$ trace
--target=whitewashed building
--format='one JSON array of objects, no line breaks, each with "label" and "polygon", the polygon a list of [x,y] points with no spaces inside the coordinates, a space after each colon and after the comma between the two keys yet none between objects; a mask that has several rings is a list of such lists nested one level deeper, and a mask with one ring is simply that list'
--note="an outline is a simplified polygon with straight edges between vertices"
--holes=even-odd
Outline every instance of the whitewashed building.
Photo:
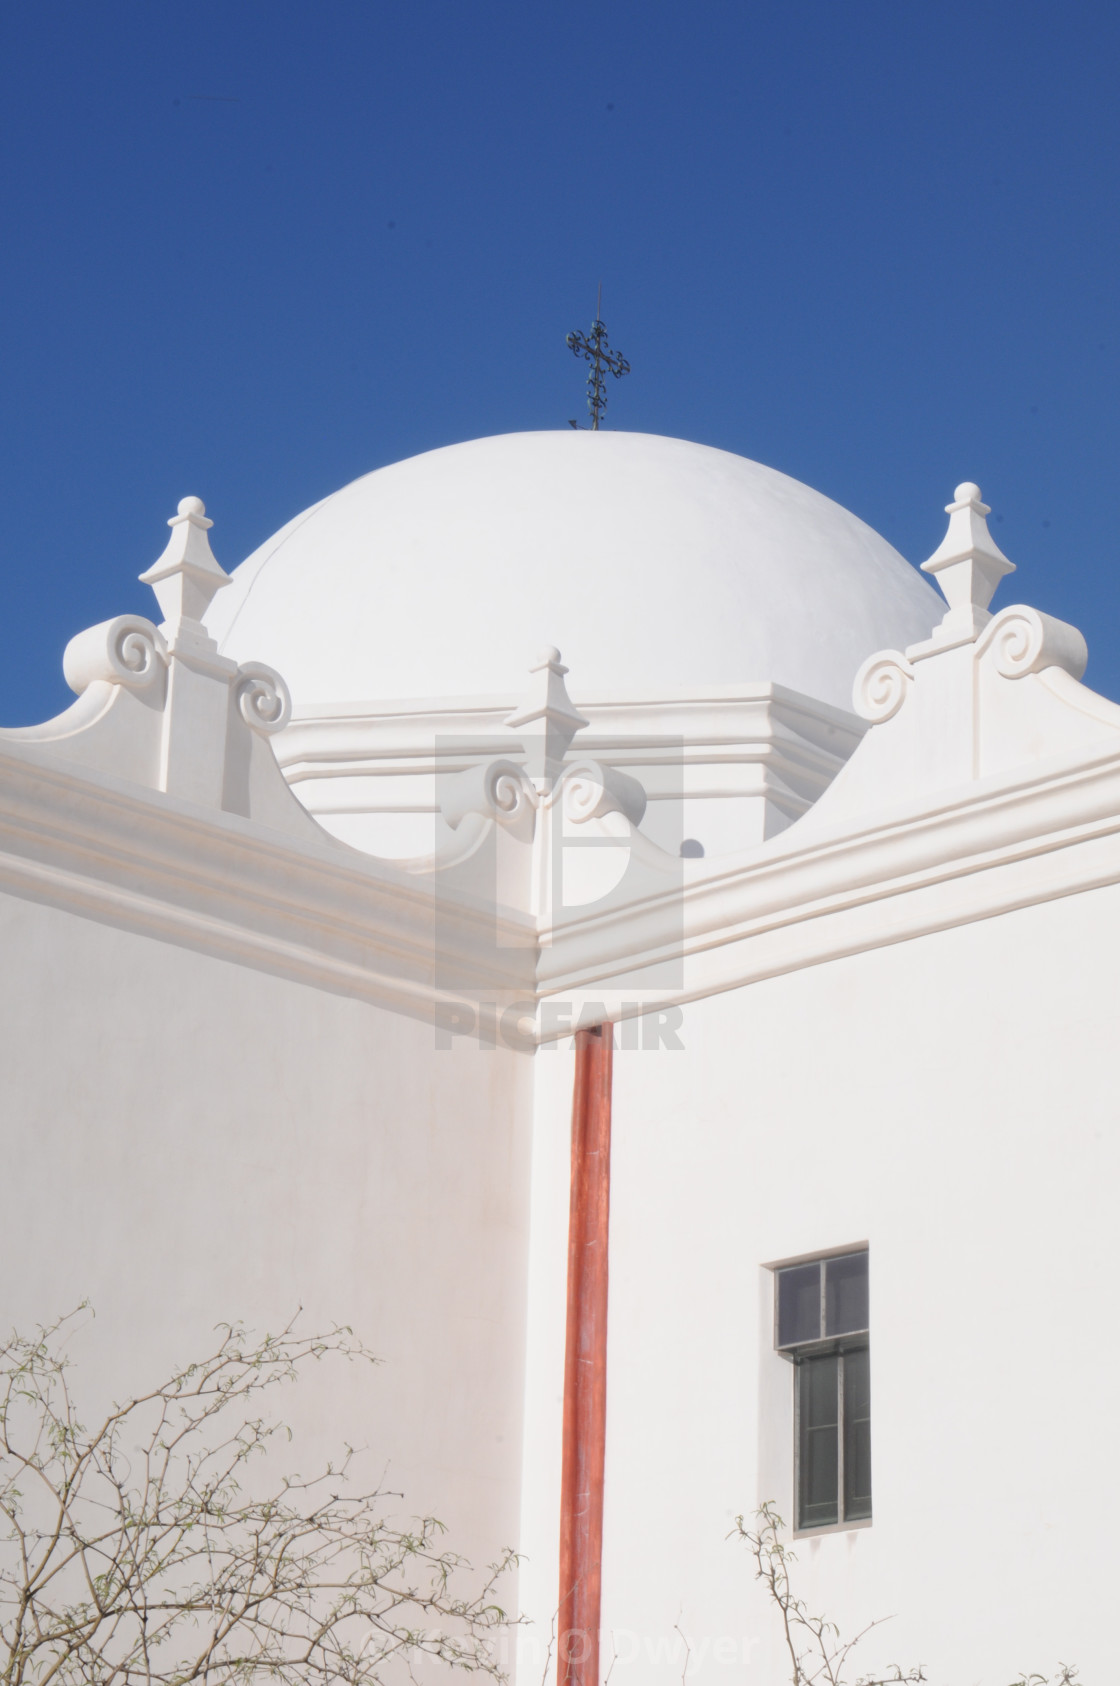
[{"label": "whitewashed building", "polygon": [[[217,1319],[346,1321],[386,1363],[335,1381],[303,1425],[315,1446],[366,1443],[411,1512],[436,1512],[472,1560],[520,1551],[520,1679],[537,1686],[573,1562],[602,1647],[578,1683],[784,1681],[779,1625],[729,1529],[769,1499],[797,1532],[798,1592],[848,1633],[879,1616],[864,1663],[928,1664],[931,1680],[1004,1686],[1020,1670],[1076,1662],[1089,1686],[1114,1678],[1116,1360],[1117,1024],[1120,1019],[1120,708],[1085,689],[1082,634],[1028,607],[989,605],[1010,565],[993,542],[976,485],[956,488],[945,541],[919,573],[858,519],[786,476],[723,452],[654,436],[574,432],[515,435],[454,446],[369,474],[297,517],[228,576],[214,559],[203,503],[185,498],[148,581],[159,606],[77,634],[65,653],[75,704],[44,726],[0,732],[5,1321],[27,1326],[89,1297],[99,1314],[87,1361],[116,1393],[197,1349]],[[576,1028],[612,1139],[581,1166],[590,1276],[569,1236]],[[609,1286],[602,1262],[610,1165]]]}]

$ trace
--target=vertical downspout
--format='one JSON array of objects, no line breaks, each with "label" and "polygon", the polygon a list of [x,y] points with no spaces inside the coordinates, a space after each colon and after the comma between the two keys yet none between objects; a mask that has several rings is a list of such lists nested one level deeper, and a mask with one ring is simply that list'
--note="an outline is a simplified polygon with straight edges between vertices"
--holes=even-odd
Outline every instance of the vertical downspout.
[{"label": "vertical downspout", "polygon": [[599,1648],[605,1440],[611,1108],[613,1029],[610,1024],[577,1031],[573,1097],[560,1545],[560,1579],[557,1626],[558,1686],[599,1686]]}]

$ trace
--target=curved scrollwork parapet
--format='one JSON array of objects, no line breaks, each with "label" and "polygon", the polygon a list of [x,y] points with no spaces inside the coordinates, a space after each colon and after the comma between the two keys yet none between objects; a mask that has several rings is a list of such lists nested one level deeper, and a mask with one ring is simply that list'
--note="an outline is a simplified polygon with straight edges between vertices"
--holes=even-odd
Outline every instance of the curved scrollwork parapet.
[{"label": "curved scrollwork parapet", "polygon": [[1078,628],[1026,606],[1014,605],[1004,610],[988,624],[977,643],[976,650],[977,661],[988,657],[1000,675],[1010,680],[1051,667],[1060,667],[1075,679],[1080,679],[1087,665],[1088,653],[1086,641]]},{"label": "curved scrollwork parapet", "polygon": [[905,656],[895,650],[885,650],[866,659],[857,672],[853,685],[853,707],[861,717],[875,724],[881,724],[894,716],[906,700],[914,679],[914,668]]},{"label": "curved scrollwork parapet", "polygon": [[67,684],[79,696],[94,682],[102,681],[136,690],[146,689],[162,676],[168,659],[166,642],[157,627],[143,616],[122,615],[83,631],[70,640],[63,655],[63,671]]},{"label": "curved scrollwork parapet", "polygon": [[498,761],[483,769],[483,793],[490,813],[501,823],[512,826],[524,822],[531,822],[536,805],[536,793],[531,781],[515,763]]},{"label": "curved scrollwork parapet", "polygon": [[283,729],[291,720],[292,705],[290,693],[285,681],[277,671],[263,663],[249,662],[240,665],[236,685],[237,704],[242,718],[254,731],[266,735],[271,735]]},{"label": "curved scrollwork parapet", "polygon": [[636,829],[644,815],[647,804],[646,791],[637,779],[593,760],[583,760],[571,764],[565,768],[553,791],[552,800],[562,800],[564,816],[575,823],[584,823],[612,812],[621,813]]},{"label": "curved scrollwork parapet", "polygon": [[478,814],[512,828],[527,827],[531,829],[537,798],[533,785],[521,767],[509,760],[499,759],[477,767],[468,769],[445,780],[441,788],[440,810],[445,821],[454,831],[468,814]]}]

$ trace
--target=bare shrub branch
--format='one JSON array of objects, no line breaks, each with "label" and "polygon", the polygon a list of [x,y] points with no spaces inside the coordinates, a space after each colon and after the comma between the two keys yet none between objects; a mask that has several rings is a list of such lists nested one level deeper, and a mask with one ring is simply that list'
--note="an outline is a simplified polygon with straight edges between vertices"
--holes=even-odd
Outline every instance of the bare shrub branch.
[{"label": "bare shrub branch", "polygon": [[[796,1562],[796,1555],[783,1541],[784,1522],[772,1503],[767,1502],[754,1514],[755,1529],[748,1529],[744,1517],[738,1516],[733,1534],[747,1541],[755,1558],[756,1578],[762,1581],[780,1614],[791,1673],[792,1686],[844,1686],[844,1673],[852,1652],[869,1631],[880,1625],[884,1617],[870,1623],[852,1638],[843,1642],[836,1624],[810,1613],[804,1601],[794,1595],[790,1578],[790,1565]],[[893,1665],[885,1674],[860,1677],[854,1686],[897,1686],[901,1683],[925,1683],[926,1675],[919,1666],[905,1672]]]},{"label": "bare shrub branch", "polygon": [[[846,1674],[853,1652],[866,1635],[888,1618],[875,1619],[848,1640],[842,1640],[836,1624],[810,1613],[803,1600],[794,1595],[789,1569],[798,1559],[783,1539],[785,1525],[774,1504],[766,1502],[754,1513],[752,1529],[740,1515],[730,1536],[746,1540],[755,1559],[756,1578],[763,1583],[781,1618],[792,1686],[846,1686]],[[928,1680],[921,1665],[905,1670],[891,1664],[884,1673],[860,1674],[851,1686],[915,1686]],[[1011,1686],[1078,1686],[1077,1669],[1061,1663],[1055,1680],[1037,1673],[1021,1675]]]},{"label": "bare shrub branch", "polygon": [[0,1348],[0,1684],[6,1686],[166,1686],[335,1682],[363,1686],[412,1673],[423,1658],[500,1677],[491,1637],[508,1620],[496,1597],[496,1585],[513,1560],[510,1552],[486,1571],[480,1587],[464,1560],[441,1546],[442,1524],[428,1516],[404,1530],[388,1525],[384,1490],[348,1492],[353,1451],[307,1480],[293,1473],[262,1499],[245,1490],[246,1468],[291,1431],[262,1414],[262,1396],[328,1355],[366,1364],[375,1360],[347,1328],[303,1335],[294,1321],[277,1335],[255,1336],[238,1324],[220,1325],[215,1348],[150,1390],[115,1406],[90,1430],[77,1419],[64,1347],[78,1312],[28,1336],[13,1334]]}]

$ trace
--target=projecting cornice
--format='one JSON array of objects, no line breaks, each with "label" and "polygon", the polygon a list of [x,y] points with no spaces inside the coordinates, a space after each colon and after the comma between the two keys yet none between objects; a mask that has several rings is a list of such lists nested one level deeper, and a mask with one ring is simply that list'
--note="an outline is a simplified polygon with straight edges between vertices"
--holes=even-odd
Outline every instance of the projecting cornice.
[{"label": "projecting cornice", "polygon": [[374,862],[323,835],[309,846],[242,817],[210,811],[103,776],[93,779],[59,761],[42,765],[30,747],[0,744],[0,888],[99,920],[304,982],[430,1017],[435,1002],[488,992],[507,998],[531,991],[537,936],[531,924],[462,895],[436,897],[431,884]]},{"label": "projecting cornice", "polygon": [[544,1011],[537,1033],[554,1035],[566,1020],[604,1009],[611,1018],[690,999],[1120,880],[1120,744],[1108,744],[1095,756],[1052,760],[1019,776],[993,776],[947,798],[931,811],[916,802],[798,845],[798,827],[735,864],[683,863],[683,879],[639,901],[566,919],[543,947],[528,921],[496,916],[492,906],[375,862],[328,839],[312,850],[237,816],[204,814],[176,799],[34,763],[25,749],[0,749],[0,888],[123,928],[426,1018],[464,1001],[564,1003],[560,1016]]},{"label": "projecting cornice", "polygon": [[67,713],[41,727],[0,733],[0,889],[139,933],[448,1025],[469,1026],[460,1008],[512,1010],[523,1047],[599,1017],[620,1018],[1120,881],[1120,709],[1080,685],[1086,647],[1077,631],[1025,607],[987,611],[995,574],[1008,568],[986,540],[985,509],[972,485],[958,488],[948,540],[930,562],[953,581],[953,605],[927,642],[871,658],[856,678],[856,703],[871,728],[816,804],[787,832],[733,858],[682,860],[658,848],[640,829],[646,795],[637,779],[586,754],[557,651],[538,664],[535,696],[504,719],[515,754],[452,767],[439,792],[453,842],[430,859],[394,864],[331,839],[293,798],[274,759],[274,735],[289,716],[284,682],[270,669],[218,657],[190,610],[221,583],[200,503],[186,499],[156,570],[168,617],[161,626],[126,616],[80,636],[67,651],[67,673],[80,698]]},{"label": "projecting cornice", "polygon": [[[627,695],[577,692],[578,709],[590,722],[578,732],[578,752],[639,779],[656,814],[668,808],[680,824],[682,797],[693,804],[686,828],[707,837],[708,853],[719,853],[733,834],[741,847],[771,835],[803,815],[821,795],[867,730],[865,721],[775,684],[747,684]],[[435,833],[441,780],[497,757],[523,757],[522,732],[506,724],[520,700],[511,695],[294,707],[291,721],[272,741],[285,778],[308,810],[330,830],[344,817],[346,839],[374,854],[401,854],[390,820],[395,813],[423,816],[414,831]]]},{"label": "projecting cornice", "polygon": [[1113,740],[1092,757],[1051,759],[1022,776],[994,776],[947,796],[935,808],[916,802],[870,816],[863,825],[799,840],[800,825],[721,873],[692,874],[678,892],[567,922],[542,954],[537,976],[539,999],[570,1002],[576,1017],[624,1017],[636,1008],[684,1002],[787,972],[1120,881],[1120,745]]}]

